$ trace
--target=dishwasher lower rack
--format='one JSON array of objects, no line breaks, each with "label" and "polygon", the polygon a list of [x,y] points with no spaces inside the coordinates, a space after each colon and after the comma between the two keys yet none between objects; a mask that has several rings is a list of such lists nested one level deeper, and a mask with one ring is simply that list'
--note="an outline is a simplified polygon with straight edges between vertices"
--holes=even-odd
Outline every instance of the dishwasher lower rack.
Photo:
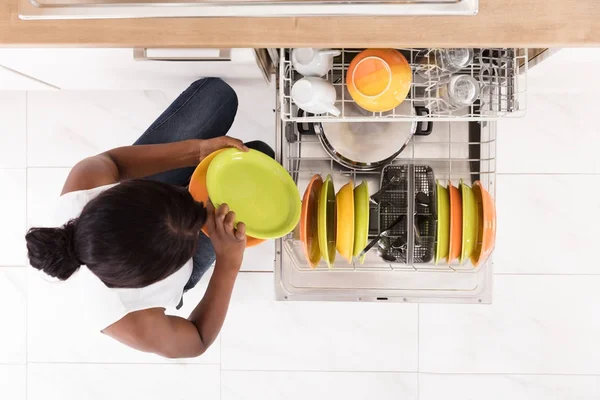
[{"label": "dishwasher lower rack", "polygon": [[370,112],[356,113],[354,103],[346,88],[346,76],[350,61],[364,49],[340,49],[341,55],[335,58],[332,70],[324,77],[335,87],[337,94],[336,107],[341,110],[341,115],[337,117],[329,114],[313,115],[298,115],[298,109],[291,96],[292,85],[303,76],[294,70],[291,59],[292,49],[280,49],[279,70],[279,99],[282,119],[286,121],[309,122],[359,121],[430,120],[464,121],[469,120],[493,120],[505,117],[522,117],[526,110],[526,75],[528,67],[527,48],[474,48],[474,58],[470,66],[456,73],[472,76],[480,83],[481,92],[478,103],[455,111],[445,110],[446,105],[435,89],[443,78],[435,77],[424,78],[414,72],[421,67],[419,61],[428,49],[412,48],[399,49],[410,64],[413,71],[413,79],[407,100],[413,107],[427,107],[431,114],[415,116],[411,113],[405,113],[412,108],[401,107],[388,112]]},{"label": "dishwasher lower rack", "polygon": [[[276,241],[275,279],[277,300],[385,301],[481,303],[491,303],[493,267],[491,257],[476,268],[468,262],[460,266],[457,261],[447,266],[444,260],[437,265],[432,262],[422,263],[414,262],[412,255],[403,263],[389,263],[379,257],[376,248],[368,252],[364,263],[360,264],[356,259],[351,265],[338,254],[332,270],[322,261],[315,269],[311,269],[305,259],[297,232],[293,232]],[[426,165],[432,168],[437,181],[446,184],[450,179],[456,186],[462,178],[468,185],[479,180],[495,199],[495,155],[496,122],[475,122],[436,122],[432,135],[412,138],[407,147],[390,165]],[[336,191],[351,179],[357,184],[366,179],[371,194],[379,190],[381,170],[367,171],[352,170],[339,165],[327,155],[316,136],[299,134],[294,123],[281,122],[277,151],[279,160],[296,182],[301,195],[314,174],[332,175]],[[375,237],[380,229],[377,218],[371,218],[369,237]],[[407,189],[414,195],[414,184]]]}]

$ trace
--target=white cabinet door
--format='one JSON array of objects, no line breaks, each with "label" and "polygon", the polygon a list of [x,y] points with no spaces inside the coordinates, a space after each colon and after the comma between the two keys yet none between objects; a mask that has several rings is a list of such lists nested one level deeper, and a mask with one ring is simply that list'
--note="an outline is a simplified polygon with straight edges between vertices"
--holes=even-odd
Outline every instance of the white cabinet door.
[{"label": "white cabinet door", "polygon": [[135,49],[80,49],[64,49],[0,49],[0,64],[54,85],[62,89],[106,89],[111,90],[134,89],[182,89],[198,78],[212,76],[228,79],[263,79],[262,70],[258,67],[253,49]]},{"label": "white cabinet door", "polygon": [[56,90],[56,88],[43,82],[21,73],[0,65],[0,90]]}]

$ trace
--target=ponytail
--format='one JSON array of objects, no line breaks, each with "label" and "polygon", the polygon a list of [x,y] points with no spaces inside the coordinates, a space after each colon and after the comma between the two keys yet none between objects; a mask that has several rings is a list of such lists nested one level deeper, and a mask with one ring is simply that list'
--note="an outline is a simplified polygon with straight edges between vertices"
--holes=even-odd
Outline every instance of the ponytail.
[{"label": "ponytail", "polygon": [[61,228],[32,228],[26,235],[27,246],[30,263],[33,267],[61,280],[66,280],[82,265],[76,254],[74,240],[77,220],[71,220]]}]

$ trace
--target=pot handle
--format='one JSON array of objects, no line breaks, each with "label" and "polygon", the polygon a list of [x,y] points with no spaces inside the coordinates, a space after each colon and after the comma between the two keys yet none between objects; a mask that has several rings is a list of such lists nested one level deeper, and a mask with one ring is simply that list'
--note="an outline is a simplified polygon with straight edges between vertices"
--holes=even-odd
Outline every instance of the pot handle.
[{"label": "pot handle", "polygon": [[[433,129],[433,121],[418,121],[416,126],[415,135],[425,136],[431,134]],[[417,116],[429,116],[430,112],[428,108],[420,106],[415,106],[415,111]],[[424,129],[423,125],[426,124]]]},{"label": "pot handle", "polygon": [[[317,135],[315,128],[315,124],[310,122],[306,123],[298,122],[297,125],[297,129],[299,134],[304,135]],[[303,110],[299,108],[298,111],[298,118],[302,118],[305,114],[304,110]],[[307,118],[313,115],[309,113],[306,113]],[[306,129],[305,127],[306,124]]]}]

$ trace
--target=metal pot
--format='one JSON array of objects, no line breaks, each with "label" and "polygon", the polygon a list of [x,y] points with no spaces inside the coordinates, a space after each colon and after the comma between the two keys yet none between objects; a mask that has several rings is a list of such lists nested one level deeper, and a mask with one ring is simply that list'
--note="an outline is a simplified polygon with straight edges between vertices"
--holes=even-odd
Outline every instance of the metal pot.
[{"label": "metal pot", "polygon": [[[371,170],[380,168],[393,160],[403,151],[413,135],[429,135],[433,130],[432,122],[426,122],[426,127],[422,121],[359,122],[342,121],[336,122],[310,123],[306,124],[298,123],[298,130],[300,134],[313,134],[317,136],[328,155],[341,165],[350,168],[360,170]],[[423,107],[413,107],[410,102],[404,102],[396,109],[399,114],[428,115],[430,111]],[[345,115],[362,115],[362,110],[354,104],[348,104],[345,111]],[[305,112],[298,109],[298,117],[302,118]]]}]

